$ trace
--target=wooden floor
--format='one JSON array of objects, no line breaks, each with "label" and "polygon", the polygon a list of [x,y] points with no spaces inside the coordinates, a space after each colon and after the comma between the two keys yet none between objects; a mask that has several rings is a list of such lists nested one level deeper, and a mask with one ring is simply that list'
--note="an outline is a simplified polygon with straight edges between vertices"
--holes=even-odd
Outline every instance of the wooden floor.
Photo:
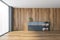
[{"label": "wooden floor", "polygon": [[40,31],[42,32],[38,31],[26,31],[28,32],[20,31],[12,31],[14,32],[10,32],[1,37],[0,36],[0,40],[60,40],[60,32],[44,32]]}]

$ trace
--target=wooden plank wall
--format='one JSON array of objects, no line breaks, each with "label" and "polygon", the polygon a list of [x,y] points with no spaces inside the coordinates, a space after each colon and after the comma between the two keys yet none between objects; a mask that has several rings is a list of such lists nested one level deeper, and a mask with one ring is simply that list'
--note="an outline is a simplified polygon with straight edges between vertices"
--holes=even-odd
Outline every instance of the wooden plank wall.
[{"label": "wooden plank wall", "polygon": [[29,17],[33,18],[33,21],[36,22],[42,22],[40,21],[45,22],[47,22],[45,21],[50,22],[50,30],[52,31],[56,30],[54,31],[60,30],[60,8],[14,8],[13,15],[13,30],[16,31],[24,31],[22,30],[27,31],[28,30],[28,26],[27,25],[29,21]]}]

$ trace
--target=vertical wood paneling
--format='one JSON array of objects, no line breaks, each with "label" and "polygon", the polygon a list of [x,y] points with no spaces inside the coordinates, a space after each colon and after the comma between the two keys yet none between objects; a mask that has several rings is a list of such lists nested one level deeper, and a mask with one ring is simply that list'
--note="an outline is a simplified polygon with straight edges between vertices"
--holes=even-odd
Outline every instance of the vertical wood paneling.
[{"label": "vertical wood paneling", "polygon": [[47,13],[46,17],[46,21],[50,22],[50,10],[51,9],[47,8],[47,12],[46,15]]},{"label": "vertical wood paneling", "polygon": [[53,19],[53,14],[54,16],[53,12],[54,14],[53,8],[50,8],[50,30],[53,31],[54,29],[53,22],[54,24]]},{"label": "vertical wood paneling", "polygon": [[54,8],[54,30],[56,30],[57,26],[57,10],[58,9]]},{"label": "vertical wood paneling", "polygon": [[41,17],[42,9],[40,7],[39,12],[39,22],[43,21],[42,20],[42,15]]},{"label": "vertical wood paneling", "polygon": [[23,27],[23,7],[21,10],[21,30],[25,29]]},{"label": "vertical wood paneling", "polygon": [[28,31],[28,24],[30,16],[32,19],[33,17],[33,22],[42,22],[40,21],[45,22],[50,22],[50,30],[52,31],[56,30],[60,30],[60,8],[14,8],[14,14],[13,12],[14,16],[13,14],[14,21],[13,19],[14,26],[13,24],[13,30],[18,31],[16,30],[20,31],[24,31],[22,30],[27,31]]},{"label": "vertical wood paneling", "polygon": [[17,30],[19,30],[19,15],[18,17],[19,13],[19,9],[17,7]]},{"label": "vertical wood paneling", "polygon": [[18,9],[18,20],[19,30],[21,30],[21,19],[20,21],[21,17],[21,11],[22,10]]},{"label": "vertical wood paneling", "polygon": [[43,8],[42,10],[41,17],[42,15],[41,19],[42,17],[42,21],[47,22],[45,21],[49,21],[49,9],[45,8]]},{"label": "vertical wood paneling", "polygon": [[55,26],[56,30],[60,30],[60,8],[58,9],[57,10],[57,26],[56,28]]},{"label": "vertical wood paneling", "polygon": [[46,14],[45,16],[46,12],[46,9],[44,9],[46,8],[42,9],[42,21],[46,21]]},{"label": "vertical wood paneling", "polygon": [[35,19],[37,23],[39,20],[38,18],[39,16],[38,17],[39,9],[37,7],[35,10]]},{"label": "vertical wood paneling", "polygon": [[14,14],[14,30],[18,30],[18,21],[17,12],[17,8],[13,10],[15,11]]},{"label": "vertical wood paneling", "polygon": [[28,14],[29,12],[29,17],[32,17],[32,9],[30,7],[28,10],[29,11]]},{"label": "vertical wood paneling", "polygon": [[[25,16],[24,16],[25,18],[24,21],[25,19],[24,24],[24,31],[27,31],[28,29],[27,25],[28,23],[28,10],[30,10],[25,8],[24,12],[25,10],[24,14],[25,12]],[[30,14],[30,16],[31,16],[31,15]]]},{"label": "vertical wood paneling", "polygon": [[32,16],[34,23],[35,21],[35,8],[33,8],[32,11]]}]

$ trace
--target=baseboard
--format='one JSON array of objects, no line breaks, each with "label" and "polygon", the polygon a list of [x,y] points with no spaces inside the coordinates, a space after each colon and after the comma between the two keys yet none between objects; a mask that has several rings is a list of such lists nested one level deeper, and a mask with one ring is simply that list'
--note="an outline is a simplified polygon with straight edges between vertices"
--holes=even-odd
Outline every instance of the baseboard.
[{"label": "baseboard", "polygon": [[0,36],[1,37],[10,32],[7,32],[1,35]]}]

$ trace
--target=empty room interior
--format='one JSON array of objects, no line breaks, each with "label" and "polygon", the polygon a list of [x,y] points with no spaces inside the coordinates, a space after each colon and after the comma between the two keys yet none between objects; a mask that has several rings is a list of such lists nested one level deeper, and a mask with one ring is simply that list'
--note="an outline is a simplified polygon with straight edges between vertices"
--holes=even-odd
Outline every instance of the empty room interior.
[{"label": "empty room interior", "polygon": [[0,0],[0,40],[60,40],[60,0]]}]

